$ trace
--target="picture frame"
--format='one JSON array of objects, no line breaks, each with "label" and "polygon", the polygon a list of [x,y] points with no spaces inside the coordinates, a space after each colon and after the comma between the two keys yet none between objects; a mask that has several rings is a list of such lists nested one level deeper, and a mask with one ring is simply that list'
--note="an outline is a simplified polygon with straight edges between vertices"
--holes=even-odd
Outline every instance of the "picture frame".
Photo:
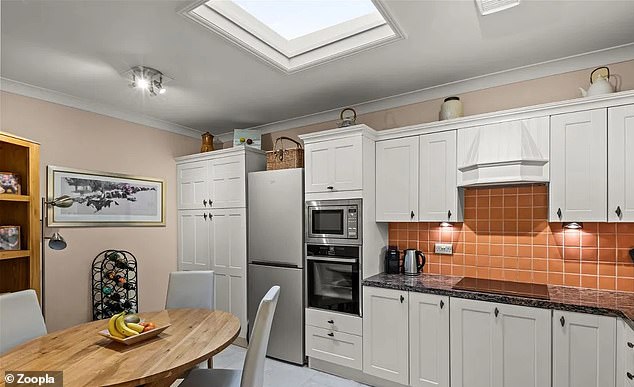
[{"label": "picture frame", "polygon": [[7,194],[22,195],[21,187],[21,183],[20,176],[13,172],[6,172],[0,171],[0,195]]},{"label": "picture frame", "polygon": [[21,250],[21,226],[7,225],[5,226],[0,226],[0,251]]},{"label": "picture frame", "polygon": [[243,145],[257,149],[261,149],[261,131],[252,129],[234,129],[233,147],[235,147]]},{"label": "picture frame", "polygon": [[67,208],[47,204],[47,227],[130,227],[165,226],[165,198],[166,192],[165,181],[161,179],[98,171],[94,171],[54,166],[47,166],[47,202],[66,196],[72,198],[73,203]]}]

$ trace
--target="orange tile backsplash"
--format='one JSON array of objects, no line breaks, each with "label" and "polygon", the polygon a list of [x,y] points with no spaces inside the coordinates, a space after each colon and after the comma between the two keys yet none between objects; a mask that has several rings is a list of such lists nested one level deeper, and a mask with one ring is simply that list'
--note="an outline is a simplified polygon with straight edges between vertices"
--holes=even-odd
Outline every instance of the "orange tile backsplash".
[{"label": "orange tile backsplash", "polygon": [[[427,261],[423,271],[429,273],[485,278],[634,292],[634,263],[629,255],[629,249],[634,248],[634,223],[584,223],[582,230],[563,229],[561,223],[548,223],[548,186],[537,184],[513,187],[465,189],[464,221],[449,228],[441,228],[438,222],[408,223],[389,223],[389,244],[402,249],[415,248],[425,253]],[[452,243],[454,255],[433,254],[435,242]]]}]

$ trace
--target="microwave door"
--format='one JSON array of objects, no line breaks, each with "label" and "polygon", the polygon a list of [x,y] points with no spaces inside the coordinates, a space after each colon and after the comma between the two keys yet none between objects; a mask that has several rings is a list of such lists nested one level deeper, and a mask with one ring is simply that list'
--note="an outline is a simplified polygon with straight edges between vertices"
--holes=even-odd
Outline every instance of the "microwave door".
[{"label": "microwave door", "polygon": [[311,207],[309,210],[309,236],[315,238],[347,238],[346,232],[347,230],[345,215],[346,210],[345,207]]}]

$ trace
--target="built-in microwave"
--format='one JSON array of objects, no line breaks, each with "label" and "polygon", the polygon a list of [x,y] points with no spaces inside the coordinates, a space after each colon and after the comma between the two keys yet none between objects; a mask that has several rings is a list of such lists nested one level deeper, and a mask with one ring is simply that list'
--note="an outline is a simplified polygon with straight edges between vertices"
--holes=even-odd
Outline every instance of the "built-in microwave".
[{"label": "built-in microwave", "polygon": [[319,200],[306,202],[306,214],[305,218],[306,224],[306,243],[330,244],[361,245],[362,239],[362,199],[350,199],[348,200]]}]

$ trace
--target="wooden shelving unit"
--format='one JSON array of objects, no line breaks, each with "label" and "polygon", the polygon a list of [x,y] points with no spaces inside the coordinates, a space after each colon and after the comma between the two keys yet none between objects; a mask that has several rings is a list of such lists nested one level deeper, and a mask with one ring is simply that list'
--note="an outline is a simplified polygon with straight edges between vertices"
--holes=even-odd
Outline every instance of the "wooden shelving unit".
[{"label": "wooden shelving unit", "polygon": [[21,138],[5,132],[0,132],[0,171],[18,173],[21,180],[21,194],[0,194],[0,226],[9,225],[16,225],[21,227],[21,250],[0,250],[0,293],[17,291],[31,288],[35,290],[40,298],[40,198],[39,181],[40,177],[39,144],[29,140]]}]

